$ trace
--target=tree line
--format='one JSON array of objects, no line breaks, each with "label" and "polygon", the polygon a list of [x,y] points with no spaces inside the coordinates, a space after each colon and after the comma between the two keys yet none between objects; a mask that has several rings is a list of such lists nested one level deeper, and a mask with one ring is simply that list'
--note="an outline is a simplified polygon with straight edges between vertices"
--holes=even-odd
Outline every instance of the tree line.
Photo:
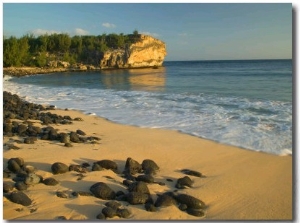
[{"label": "tree line", "polygon": [[91,35],[79,36],[78,35],[71,37],[67,34],[54,34],[48,35],[48,34],[37,36],[37,37],[32,34],[25,35],[19,38],[12,36],[3,40],[3,67],[9,67],[14,66],[18,67],[23,66],[28,66],[45,67],[50,60],[61,60],[71,63],[69,64],[80,63],[84,63],[95,64],[99,62],[103,53],[109,49],[124,49],[127,45],[135,42],[140,38],[137,29],[131,34],[124,35],[123,33],[117,34],[114,33],[110,34],[104,34],[96,36]]}]

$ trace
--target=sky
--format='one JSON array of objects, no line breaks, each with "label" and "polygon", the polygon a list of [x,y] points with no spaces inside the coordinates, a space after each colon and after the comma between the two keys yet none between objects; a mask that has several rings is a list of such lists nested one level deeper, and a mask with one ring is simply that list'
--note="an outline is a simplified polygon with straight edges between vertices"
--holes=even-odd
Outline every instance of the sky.
[{"label": "sky", "polygon": [[131,34],[135,29],[140,33],[148,34],[165,42],[167,49],[166,61],[187,60],[217,60],[252,59],[292,59],[292,3],[286,3],[180,3],[13,3],[3,2],[3,35],[20,37],[30,33],[37,35],[56,33],[67,33],[71,36],[76,35],[97,35],[113,33]]}]

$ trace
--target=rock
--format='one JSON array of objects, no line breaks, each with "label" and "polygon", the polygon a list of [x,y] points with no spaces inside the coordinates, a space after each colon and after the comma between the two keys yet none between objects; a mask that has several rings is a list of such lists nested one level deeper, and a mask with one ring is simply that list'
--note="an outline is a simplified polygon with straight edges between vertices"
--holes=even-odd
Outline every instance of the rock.
[{"label": "rock", "polygon": [[87,134],[81,130],[80,131],[79,129],[75,132],[79,135],[85,136]]},{"label": "rock", "polygon": [[154,205],[156,206],[154,207],[165,207],[173,205],[176,205],[177,204],[176,200],[172,197],[166,194],[163,194],[159,196],[158,197]]},{"label": "rock", "polygon": [[15,173],[21,170],[21,168],[17,161],[13,159],[10,159],[8,162],[8,169],[13,172]]},{"label": "rock", "polygon": [[141,164],[140,164],[136,161],[129,157],[130,158],[127,158],[124,171],[126,173],[133,175],[137,173],[141,173],[142,172],[142,168]]},{"label": "rock", "polygon": [[79,143],[80,141],[80,139],[77,133],[73,132],[71,132],[70,135],[70,141],[72,142]]},{"label": "rock", "polygon": [[66,133],[61,133],[59,134],[60,138],[60,142],[62,143],[66,143],[64,144],[69,143],[70,143],[70,135]]},{"label": "rock", "polygon": [[70,143],[65,143],[64,146],[67,147],[72,147],[74,146]]},{"label": "rock", "polygon": [[142,164],[142,168],[144,171],[145,172],[152,172],[154,173],[159,170],[159,168],[157,164],[152,160],[148,159],[144,159],[146,160],[143,160]]},{"label": "rock", "polygon": [[65,164],[60,162],[55,162],[57,163],[52,164],[51,169],[54,175],[55,174],[60,174],[65,173],[69,171],[69,167]]},{"label": "rock", "polygon": [[103,168],[106,169],[110,169],[115,172],[117,172],[118,168],[117,164],[113,161],[109,160],[104,159],[106,160],[103,160],[95,162],[97,164]]},{"label": "rock", "polygon": [[15,183],[15,185],[16,189],[20,191],[27,190],[28,186],[23,182],[19,181]]},{"label": "rock", "polygon": [[111,218],[115,216],[116,216],[116,210],[110,207],[104,207],[102,210],[102,212],[106,218]]},{"label": "rock", "polygon": [[106,184],[102,182],[99,182],[94,184],[90,187],[90,191],[95,195],[93,196],[106,200],[110,200],[115,198],[115,192]]},{"label": "rock", "polygon": [[139,182],[135,182],[131,184],[130,184],[128,188],[129,192],[136,192],[146,194],[150,194],[150,192],[148,188],[146,183],[142,181],[137,181]]},{"label": "rock", "polygon": [[25,165],[27,166],[23,166],[24,171],[29,174],[30,173],[34,173],[35,169],[36,171],[35,167],[34,167],[30,165]]},{"label": "rock", "polygon": [[131,212],[127,209],[119,209],[121,208],[117,209],[116,214],[118,217],[123,218],[129,218],[131,214]]},{"label": "rock", "polygon": [[37,175],[33,173],[30,173],[25,179],[24,183],[27,185],[39,184],[38,183],[40,182],[40,177]]},{"label": "rock", "polygon": [[58,134],[57,130],[53,129],[51,129],[48,134],[49,140],[59,140],[59,134]]},{"label": "rock", "polygon": [[26,132],[27,128],[27,125],[21,124],[20,124],[17,129],[17,132],[19,135]]},{"label": "rock", "polygon": [[121,206],[121,203],[120,203],[116,201],[108,201],[110,202],[106,202],[105,205],[106,206],[112,208],[116,210]]},{"label": "rock", "polygon": [[48,178],[44,179],[43,182],[44,184],[50,186],[54,186],[60,183],[55,179],[51,177]]},{"label": "rock", "polygon": [[145,206],[145,210],[151,212],[156,212],[157,210],[157,208],[151,203],[146,203]]},{"label": "rock", "polygon": [[204,217],[205,215],[205,214],[204,210],[200,209],[195,209],[189,208],[185,210],[187,211],[186,212],[191,215],[198,217]]},{"label": "rock", "polygon": [[96,217],[96,218],[101,220],[106,219],[105,215],[103,213],[99,213]]},{"label": "rock", "polygon": [[3,182],[3,192],[6,193],[7,193],[13,190],[14,189],[14,185],[12,183],[8,182]]},{"label": "rock", "polygon": [[184,173],[184,174],[198,177],[203,177],[202,173],[201,173],[197,171],[187,169],[183,169],[180,171]]},{"label": "rock", "polygon": [[34,141],[36,141],[36,138],[32,137],[28,137],[24,139],[24,143],[27,144],[34,144]]},{"label": "rock", "polygon": [[9,149],[18,150],[20,149],[20,147],[13,145],[8,145],[8,149],[11,150]]},{"label": "rock", "polygon": [[26,194],[20,191],[16,191],[18,192],[12,192],[8,197],[8,199],[12,202],[23,205],[23,206],[27,206],[31,205],[32,201]]},{"label": "rock", "polygon": [[149,195],[147,194],[142,193],[138,192],[131,192],[127,194],[127,199],[128,203],[133,204],[131,205],[144,204],[149,200]]},{"label": "rock", "polygon": [[103,168],[99,165],[96,163],[94,163],[92,167],[92,171],[100,171],[105,169]]},{"label": "rock", "polygon": [[88,170],[80,165],[76,165],[72,164],[69,166],[69,171],[74,171],[80,173],[84,173],[88,172]]},{"label": "rock", "polygon": [[157,39],[147,35],[138,34],[130,36],[133,38],[133,43],[128,45],[123,49],[117,49],[105,51],[103,56],[100,62],[100,66],[102,69],[109,68],[122,68],[153,67],[157,67],[162,66],[163,61],[166,54],[166,48],[165,43]]},{"label": "rock", "polygon": [[140,175],[135,179],[138,181],[142,181],[148,183],[153,183],[154,182],[154,178],[150,175],[146,174],[147,175]]},{"label": "rock", "polygon": [[186,177],[180,178],[178,179],[176,184],[175,187],[179,189],[184,189],[186,187],[192,187],[193,182],[188,176],[184,176]]},{"label": "rock", "polygon": [[57,197],[64,198],[68,198],[68,194],[66,192],[58,191],[57,190],[56,195]]},{"label": "rock", "polygon": [[175,198],[179,203],[187,205],[188,208],[197,209],[204,209],[206,207],[204,202],[199,199],[189,195],[185,194],[178,194]]}]

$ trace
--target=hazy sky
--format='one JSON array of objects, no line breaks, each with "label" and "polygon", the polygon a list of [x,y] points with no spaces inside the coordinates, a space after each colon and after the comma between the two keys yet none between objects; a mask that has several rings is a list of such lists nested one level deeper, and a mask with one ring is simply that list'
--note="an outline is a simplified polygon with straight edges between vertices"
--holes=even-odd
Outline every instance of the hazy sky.
[{"label": "hazy sky", "polygon": [[185,4],[179,3],[111,3],[63,3],[3,3],[3,35],[8,36],[13,35],[19,37],[28,33],[33,33],[38,35],[46,33],[68,33],[72,35],[99,35],[105,33],[122,33],[127,34],[131,33],[136,29],[141,33],[149,34],[166,42],[168,55],[164,60],[203,60],[246,59],[286,59],[292,58],[292,4],[287,3],[279,4],[268,3],[264,4],[246,3],[223,4],[217,3],[189,3]]}]

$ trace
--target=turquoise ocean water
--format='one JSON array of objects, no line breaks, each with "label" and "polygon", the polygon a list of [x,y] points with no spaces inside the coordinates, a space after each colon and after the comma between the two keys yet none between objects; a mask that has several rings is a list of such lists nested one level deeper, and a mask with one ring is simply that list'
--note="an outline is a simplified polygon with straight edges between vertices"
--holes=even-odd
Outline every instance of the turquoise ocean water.
[{"label": "turquoise ocean water", "polygon": [[105,71],[60,73],[14,78],[5,77],[3,81],[3,89],[22,96],[29,101],[37,103],[48,103],[63,109],[67,108],[80,110],[88,114],[100,116],[119,123],[143,127],[172,129],[196,136],[247,149],[276,154],[292,154],[292,86],[293,82],[292,67],[292,60],[236,60],[234,61],[180,61],[164,62],[164,67],[153,69],[109,70]]}]

